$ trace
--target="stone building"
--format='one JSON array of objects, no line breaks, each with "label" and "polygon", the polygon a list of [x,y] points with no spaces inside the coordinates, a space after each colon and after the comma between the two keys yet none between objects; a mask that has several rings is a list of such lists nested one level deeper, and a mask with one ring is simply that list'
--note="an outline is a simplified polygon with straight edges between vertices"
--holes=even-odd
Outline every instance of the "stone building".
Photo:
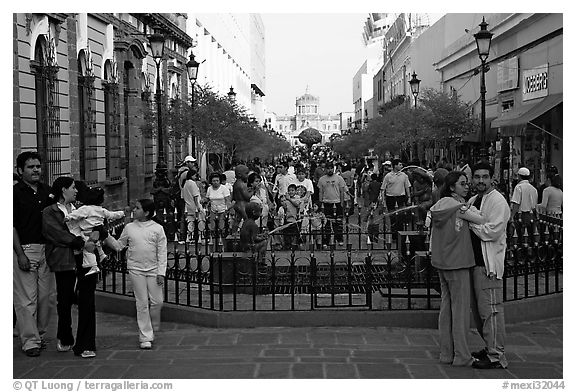
[{"label": "stone building", "polygon": [[295,115],[276,116],[275,123],[275,130],[284,135],[291,145],[301,145],[297,137],[303,129],[310,128],[317,129],[322,135],[322,143],[328,142],[331,134],[341,134],[341,123],[339,115],[326,115],[320,114],[320,98],[312,95],[307,92],[296,99],[295,106]]},{"label": "stone building", "polygon": [[[51,13],[42,14],[14,13],[13,18],[13,163],[20,151],[37,150],[43,158],[44,181],[50,185],[57,176],[69,175],[105,189],[107,207],[116,208],[142,197],[150,197],[157,156],[156,135],[141,132],[143,107],[155,104],[156,66],[150,52],[147,36],[159,31],[166,36],[164,56],[160,69],[161,94],[168,98],[187,97],[189,85],[186,64],[193,39],[185,33],[187,14]],[[176,143],[169,145],[165,139],[168,165],[173,167],[182,147]]]}]

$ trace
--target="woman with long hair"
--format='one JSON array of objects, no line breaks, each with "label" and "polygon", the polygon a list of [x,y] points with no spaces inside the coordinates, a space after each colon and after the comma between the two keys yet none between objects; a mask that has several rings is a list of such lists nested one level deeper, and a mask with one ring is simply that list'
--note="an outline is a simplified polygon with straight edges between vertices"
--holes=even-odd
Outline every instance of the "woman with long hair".
[{"label": "woman with long hair", "polygon": [[473,207],[467,207],[464,197],[468,194],[469,184],[465,172],[453,171],[446,176],[438,202],[431,207],[431,235],[432,265],[438,269],[441,287],[441,304],[439,317],[440,347],[440,362],[457,366],[471,366],[474,360],[467,344],[467,336],[469,328],[470,296],[470,268],[474,266],[475,262],[468,222],[480,224],[484,221],[478,210]]},{"label": "woman with long hair", "polygon": [[[91,269],[82,267],[82,249],[84,245],[82,237],[71,234],[65,222],[65,218],[75,209],[73,204],[76,200],[77,191],[74,179],[70,177],[58,177],[52,185],[52,193],[56,202],[43,210],[43,234],[47,240],[46,251],[47,262],[51,270],[55,272],[57,293],[57,312],[58,316],[57,345],[57,351],[62,352],[73,350],[75,355],[85,358],[91,358],[95,357],[96,344],[95,292],[99,274],[85,275]],[[75,299],[75,285],[76,283],[78,310],[78,320],[76,341],[72,333],[72,322],[71,309]]]}]

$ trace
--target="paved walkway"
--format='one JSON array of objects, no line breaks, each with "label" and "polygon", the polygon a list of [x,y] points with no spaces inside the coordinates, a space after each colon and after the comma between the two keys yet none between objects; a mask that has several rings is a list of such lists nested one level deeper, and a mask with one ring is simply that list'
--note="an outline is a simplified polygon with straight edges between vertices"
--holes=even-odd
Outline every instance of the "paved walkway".
[{"label": "paved walkway", "polygon": [[[93,359],[82,359],[70,353],[56,352],[56,338],[50,335],[47,349],[38,358],[29,358],[21,352],[17,337],[13,343],[13,376],[18,379],[79,378],[97,379],[102,378],[158,379],[221,378],[288,378],[441,379],[453,378],[554,379],[563,377],[563,318],[508,325],[507,354],[510,364],[507,370],[480,370],[442,365],[437,360],[439,352],[437,331],[427,329],[343,327],[226,329],[202,328],[187,324],[175,323],[164,323],[151,351],[139,350],[135,318],[98,312],[97,317],[97,357]],[[481,340],[476,333],[471,332],[469,341],[473,350],[481,349]],[[56,329],[55,318],[52,330]]]}]

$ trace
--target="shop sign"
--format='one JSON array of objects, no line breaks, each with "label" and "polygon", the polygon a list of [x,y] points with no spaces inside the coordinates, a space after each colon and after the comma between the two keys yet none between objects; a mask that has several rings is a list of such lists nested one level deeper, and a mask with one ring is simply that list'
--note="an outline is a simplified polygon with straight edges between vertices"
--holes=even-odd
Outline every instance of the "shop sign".
[{"label": "shop sign", "polygon": [[548,64],[546,64],[535,68],[523,71],[522,77],[523,101],[544,97],[548,95]]},{"label": "shop sign", "polygon": [[497,84],[498,92],[514,89],[518,88],[519,80],[519,72],[518,57],[514,56],[497,64]]}]

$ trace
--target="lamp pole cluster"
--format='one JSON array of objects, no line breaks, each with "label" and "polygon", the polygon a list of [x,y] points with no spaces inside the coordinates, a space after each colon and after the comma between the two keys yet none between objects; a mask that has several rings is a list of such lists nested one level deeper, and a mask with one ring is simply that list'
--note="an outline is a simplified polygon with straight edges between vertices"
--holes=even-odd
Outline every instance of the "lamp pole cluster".
[{"label": "lamp pole cluster", "polygon": [[488,156],[488,152],[486,148],[486,95],[485,74],[487,71],[486,63],[490,50],[491,41],[493,34],[487,30],[487,25],[484,16],[482,21],[479,25],[480,27],[480,31],[473,35],[476,41],[478,54],[481,62],[481,78],[480,82],[481,104],[481,141],[480,158],[483,160],[487,160]]},{"label": "lamp pole cluster", "polygon": [[417,79],[417,74],[413,70],[412,78],[409,82],[412,94],[414,97],[414,107],[417,108],[417,97],[419,93],[419,88],[421,80]]},{"label": "lamp pole cluster", "polygon": [[[196,61],[194,57],[195,57],[191,51],[189,60],[186,65],[189,79],[191,84],[191,107],[194,112],[195,96],[195,85],[197,78],[199,66],[200,64]],[[196,139],[195,130],[193,126],[192,130],[192,153],[195,158],[196,156]]]},{"label": "lamp pole cluster", "polygon": [[158,116],[157,123],[158,127],[157,138],[157,148],[158,154],[157,164],[158,166],[165,165],[164,158],[164,139],[162,119],[162,98],[160,82],[160,65],[163,59],[165,38],[162,34],[156,33],[148,37],[152,53],[152,56],[155,62],[157,71],[156,78],[156,92],[155,96],[157,105],[157,112]]},{"label": "lamp pole cluster", "polygon": [[[156,100],[158,117],[157,122],[158,127],[157,140],[158,165],[165,165],[164,158],[164,135],[162,119],[162,94],[160,82],[160,66],[164,56],[165,38],[164,34],[156,33],[149,36],[148,39],[150,44],[152,55],[156,65],[157,74],[156,75],[156,92],[155,96]],[[193,53],[191,53],[190,58],[186,65],[190,81],[192,85],[192,109],[194,109],[194,85],[197,78],[199,64],[196,60],[195,62]],[[192,146],[193,154],[196,154],[195,136],[194,129],[192,129]]]}]

